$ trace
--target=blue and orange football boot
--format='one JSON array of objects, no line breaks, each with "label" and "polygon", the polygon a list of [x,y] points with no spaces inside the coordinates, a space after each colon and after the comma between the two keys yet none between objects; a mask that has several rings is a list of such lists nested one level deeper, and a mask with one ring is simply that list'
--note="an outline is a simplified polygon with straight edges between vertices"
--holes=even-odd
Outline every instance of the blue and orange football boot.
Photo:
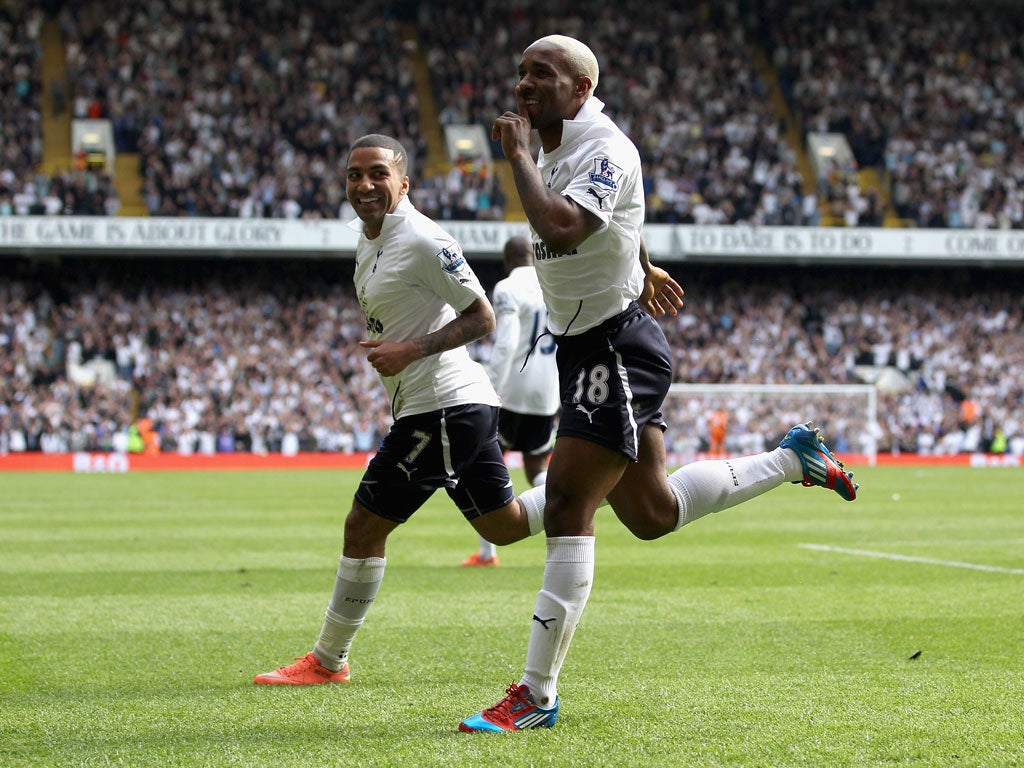
[{"label": "blue and orange football boot", "polygon": [[514,683],[507,688],[505,697],[493,706],[462,721],[459,726],[460,730],[466,732],[509,732],[533,728],[551,728],[557,722],[559,703],[557,697],[553,707],[549,709],[542,709],[536,703],[527,686]]},{"label": "blue and orange football boot", "polygon": [[820,486],[834,491],[846,501],[854,501],[859,486],[852,482],[853,473],[845,471],[843,464],[832,453],[825,444],[818,428],[814,427],[812,421],[792,427],[780,443],[780,447],[793,450],[797,455],[801,463],[803,475],[802,485],[806,487]]}]

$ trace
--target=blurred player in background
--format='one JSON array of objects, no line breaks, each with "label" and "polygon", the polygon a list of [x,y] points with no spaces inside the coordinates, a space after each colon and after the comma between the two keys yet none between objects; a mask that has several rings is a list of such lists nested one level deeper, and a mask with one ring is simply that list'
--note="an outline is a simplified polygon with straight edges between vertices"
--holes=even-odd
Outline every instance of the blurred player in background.
[{"label": "blurred player in background", "polygon": [[498,397],[482,366],[471,359],[465,345],[490,333],[495,325],[493,309],[456,240],[409,202],[408,156],[400,141],[376,133],[354,141],[347,160],[347,196],[360,220],[349,225],[359,231],[354,279],[357,296],[366,318],[368,361],[381,376],[395,419],[365,471],[345,522],[343,552],[319,638],[311,651],[291,664],[253,678],[259,684],[302,685],[349,682],[349,648],[380,588],[386,564],[385,547],[388,535],[426,502],[439,487],[444,489],[480,535],[495,543],[508,544],[539,532],[543,527],[541,503],[526,504],[513,497],[513,485],[497,439]]},{"label": "blurred player in background", "polygon": [[[666,272],[650,264],[641,235],[645,209],[640,156],[635,146],[603,111],[604,104],[593,95],[599,76],[598,61],[589,47],[574,38],[552,34],[528,46],[519,64],[515,111],[506,112],[493,123],[492,138],[500,141],[532,230],[537,271],[555,340],[562,397],[557,439],[551,456],[546,485],[530,490],[543,492],[547,553],[542,586],[535,601],[523,675],[495,705],[461,721],[460,730],[503,732],[554,725],[559,714],[558,675],[594,582],[594,512],[606,498],[624,525],[640,539],[658,538],[704,516],[749,500],[789,481],[829,488],[848,501],[856,497],[856,486],[810,424],[793,427],[774,451],[733,459],[695,462],[667,475],[662,407],[675,367],[665,334],[651,314],[675,313],[682,304],[682,289]],[[531,131],[537,129],[542,149],[535,163],[530,150]]]},{"label": "blurred player in background", "polygon": [[728,422],[728,413],[722,409],[715,409],[708,414],[709,446],[709,452],[712,454],[724,454]]},{"label": "blurred player in background", "polygon": [[[555,418],[560,402],[554,340],[547,331],[547,314],[533,261],[533,246],[528,237],[514,236],[504,245],[504,265],[507,276],[495,285],[492,302],[496,317],[495,341],[489,363],[484,367],[501,400],[498,425],[498,439],[503,450],[521,452],[526,477],[532,486],[543,485],[555,434]],[[481,537],[478,551],[462,562],[461,566],[499,566],[495,545]]]}]

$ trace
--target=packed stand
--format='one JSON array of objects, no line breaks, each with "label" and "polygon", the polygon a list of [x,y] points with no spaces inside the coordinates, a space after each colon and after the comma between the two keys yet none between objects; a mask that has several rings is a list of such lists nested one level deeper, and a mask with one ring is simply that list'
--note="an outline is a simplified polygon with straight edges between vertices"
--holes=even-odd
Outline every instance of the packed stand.
[{"label": "packed stand", "polygon": [[0,7],[0,215],[114,215],[119,208],[119,200],[111,176],[102,169],[91,169],[71,158],[66,167],[47,172],[41,170],[43,158],[43,102],[41,29],[45,19],[44,11],[37,7],[14,12],[10,3]]},{"label": "packed stand", "polygon": [[1024,228],[1024,20],[1018,3],[1006,2],[984,3],[965,12],[963,6],[925,2],[855,2],[851,0],[748,3],[751,28],[760,31],[794,111],[801,116],[806,130],[845,133],[861,167],[879,167],[889,178],[892,202],[898,216],[922,227]]},{"label": "packed stand", "polygon": [[350,141],[366,133],[387,133],[401,140],[410,152],[414,173],[425,157],[411,54],[390,3],[356,3],[342,11],[330,0],[300,3],[176,3],[169,0],[132,0],[115,4],[86,2],[63,8],[62,15],[74,103],[111,120],[119,151],[140,152],[144,202],[151,215],[337,218],[345,197],[344,161]]},{"label": "packed stand", "polygon": [[447,173],[424,178],[419,177],[411,182],[410,195],[415,206],[427,216],[436,220],[461,220],[500,221],[504,219],[506,200],[499,178],[493,171],[493,164],[486,161],[474,161],[462,158],[454,162]]},{"label": "packed stand", "polygon": [[[795,154],[783,138],[784,127],[772,107],[767,86],[753,66],[749,42],[734,4],[681,5],[667,0],[639,0],[594,4],[582,15],[577,3],[527,0],[513,4],[489,0],[481,3],[456,0],[442,4],[420,4],[419,30],[427,52],[441,123],[483,125],[488,131],[497,115],[515,107],[514,90],[521,51],[541,35],[557,32],[581,38],[594,50],[603,68],[596,94],[606,105],[606,110],[638,145],[646,167],[648,221],[661,223],[807,225],[818,224],[817,199],[805,193]],[[492,154],[501,158],[500,145],[493,145]]]},{"label": "packed stand", "polygon": [[39,34],[42,12],[32,12],[23,16],[6,5],[0,7],[0,215],[11,215],[17,206],[26,208],[37,199],[34,181],[35,169],[42,157],[41,92],[41,76]]},{"label": "packed stand", "polygon": [[184,453],[370,450],[383,430],[389,413],[378,395],[377,378],[355,341],[364,337],[365,321],[351,291],[350,266],[322,264],[319,271],[302,262],[270,269],[267,263],[226,268],[210,262],[194,262],[183,280],[179,264],[99,265],[83,270],[68,269],[70,276],[0,282],[0,346],[3,350],[2,443],[4,450],[123,450],[129,424],[146,417],[156,426],[162,449]]},{"label": "packed stand", "polygon": [[676,353],[677,380],[696,383],[813,384],[861,383],[854,371],[888,368],[897,374],[879,394],[879,416],[871,434],[845,434],[842,427],[862,428],[863,416],[847,414],[835,424],[836,444],[860,451],[872,440],[882,452],[953,453],[990,449],[998,433],[1017,440],[1016,452],[1024,451],[1024,309],[1018,273],[950,272],[897,270],[858,271],[855,290],[823,288],[822,275],[813,270],[798,272],[766,269],[705,281],[699,269],[686,277],[686,310],[665,326]]},{"label": "packed stand", "polygon": [[[343,451],[373,450],[391,420],[379,381],[356,342],[365,337],[365,322],[351,289],[351,265],[335,262],[190,263],[186,266],[148,262],[63,263],[59,272],[30,272],[0,281],[0,452],[37,451],[126,450],[130,425],[148,418],[163,450],[181,453]],[[1024,292],[1003,274],[861,270],[832,284],[852,287],[822,290],[822,271],[762,268],[730,269],[690,265],[681,277],[687,292],[685,311],[663,323],[676,353],[676,381],[692,383],[858,384],[857,367],[887,366],[904,387],[880,393],[877,424],[867,424],[862,399],[787,400],[670,398],[666,404],[669,450],[686,456],[707,449],[707,413],[723,407],[731,414],[725,447],[732,452],[753,452],[773,443],[794,420],[819,420],[837,450],[955,453],[993,448],[1002,433],[1006,450],[1024,454]],[[501,277],[498,263],[475,264],[488,288]],[[475,344],[472,354],[486,360],[490,346]]]},{"label": "packed stand", "polygon": [[[417,32],[431,72],[441,123],[490,123],[510,107],[519,54],[537,35],[556,30],[581,37],[594,47],[605,70],[597,94],[638,145],[646,163],[648,219],[655,223],[819,224],[819,207],[849,225],[876,226],[883,222],[884,200],[860,192],[853,169],[836,168],[809,194],[752,53],[764,45],[791,106],[807,130],[841,131],[848,137],[860,166],[884,170],[895,213],[921,227],[1024,227],[1024,86],[1024,19],[1010,2],[987,4],[966,14],[956,7],[931,3],[777,2],[679,5],[663,0],[598,3],[584,17],[569,0],[471,3],[418,3]],[[340,14],[329,0],[298,4],[86,2],[61,6],[74,116],[110,117],[119,151],[141,151],[145,205],[151,214],[336,218],[344,201],[340,163],[352,138],[369,131],[394,133],[414,152],[413,185],[428,212],[460,218],[500,219],[506,209],[493,175],[462,176],[455,191],[448,176],[422,175],[426,151],[413,77],[415,44],[403,41],[398,14],[416,3],[355,3]],[[40,159],[38,35],[41,11],[0,15],[4,124],[0,212],[115,213],[119,203],[105,174],[71,168],[53,178],[34,174]]]}]

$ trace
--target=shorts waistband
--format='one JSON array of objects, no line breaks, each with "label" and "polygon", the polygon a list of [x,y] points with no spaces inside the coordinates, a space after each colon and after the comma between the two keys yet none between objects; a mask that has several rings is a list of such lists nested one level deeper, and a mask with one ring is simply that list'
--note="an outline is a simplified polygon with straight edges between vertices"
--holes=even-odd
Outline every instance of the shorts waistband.
[{"label": "shorts waistband", "polygon": [[593,334],[602,334],[621,325],[622,323],[643,312],[638,302],[634,300],[621,312],[608,318],[597,325],[579,334],[571,336],[553,334],[559,341],[585,338]]},{"label": "shorts waistband", "polygon": [[637,301],[632,301],[625,310],[609,318],[587,332],[598,331],[602,332],[610,330],[617,327],[634,316],[642,312],[642,310]]}]

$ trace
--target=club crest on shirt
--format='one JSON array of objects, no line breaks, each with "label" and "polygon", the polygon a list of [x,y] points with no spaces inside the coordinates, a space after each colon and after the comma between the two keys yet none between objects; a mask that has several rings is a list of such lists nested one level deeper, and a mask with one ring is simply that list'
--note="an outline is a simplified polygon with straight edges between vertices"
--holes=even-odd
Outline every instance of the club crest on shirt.
[{"label": "club crest on shirt", "polygon": [[621,172],[621,168],[613,163],[607,157],[600,157],[593,160],[594,166],[592,171],[589,175],[590,181],[595,184],[614,190],[618,189],[618,177]]},{"label": "club crest on shirt", "polygon": [[560,163],[554,163],[552,166],[548,176],[547,187],[551,188],[553,187],[556,175],[560,167]]},{"label": "club crest on shirt", "polygon": [[446,273],[453,274],[458,272],[466,265],[466,261],[461,252],[456,248],[442,248],[436,255]]}]

